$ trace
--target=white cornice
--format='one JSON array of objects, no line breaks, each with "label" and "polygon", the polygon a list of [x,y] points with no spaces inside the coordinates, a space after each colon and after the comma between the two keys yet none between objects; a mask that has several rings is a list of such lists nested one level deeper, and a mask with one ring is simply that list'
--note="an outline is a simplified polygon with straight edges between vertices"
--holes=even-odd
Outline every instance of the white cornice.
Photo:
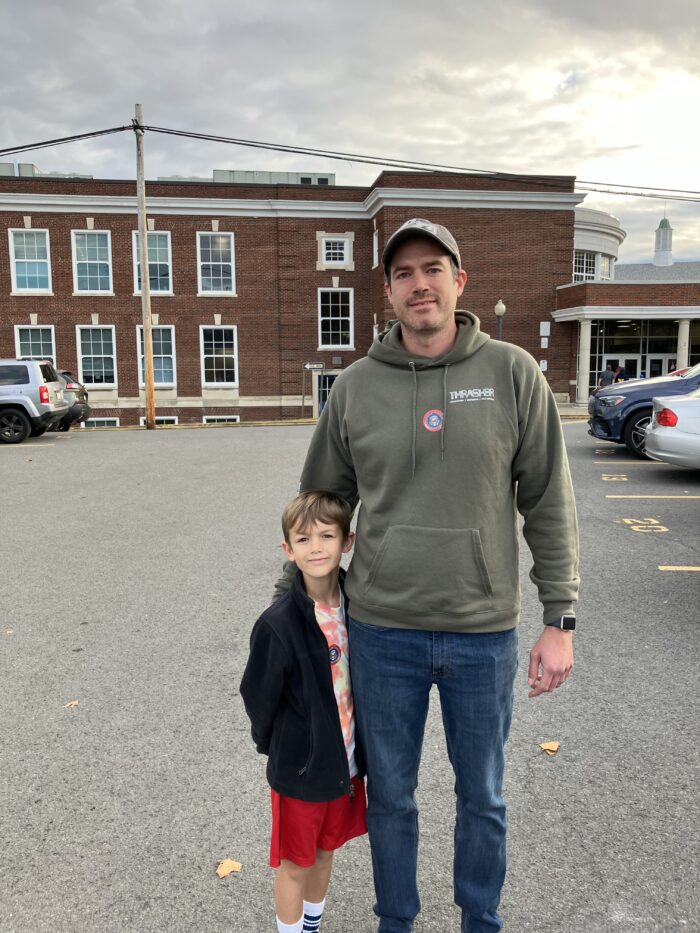
[{"label": "white cornice", "polygon": [[[149,197],[146,202],[149,215],[212,216],[246,216],[296,218],[331,218],[357,220],[371,219],[384,207],[482,209],[571,210],[583,197],[577,194],[552,192],[468,191],[449,189],[403,189],[386,188],[373,190],[363,202],[338,202],[327,200],[292,200],[172,197]],[[137,214],[136,195],[89,195],[7,192],[0,192],[0,211],[19,213]]]},{"label": "white cornice", "polygon": [[585,194],[569,192],[550,192],[479,190],[437,189],[379,188],[372,190],[365,201],[365,207],[371,218],[384,207],[407,207],[479,209],[573,210],[584,198]]},{"label": "white cornice", "polygon": [[605,319],[628,319],[632,320],[647,319],[700,319],[700,305],[693,306],[582,306],[564,309],[552,312],[553,319],[558,322]]}]

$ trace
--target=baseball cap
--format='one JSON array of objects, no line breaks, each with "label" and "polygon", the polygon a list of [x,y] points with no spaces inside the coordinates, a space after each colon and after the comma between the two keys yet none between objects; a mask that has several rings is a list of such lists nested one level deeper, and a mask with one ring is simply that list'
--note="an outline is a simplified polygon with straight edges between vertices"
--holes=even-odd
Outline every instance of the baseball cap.
[{"label": "baseball cap", "polygon": [[389,278],[390,263],[392,255],[398,246],[406,240],[418,236],[424,236],[432,239],[441,245],[456,261],[458,268],[462,268],[458,245],[448,229],[442,225],[434,223],[422,218],[413,218],[407,221],[392,234],[387,241],[382,254],[382,264],[387,278]]}]

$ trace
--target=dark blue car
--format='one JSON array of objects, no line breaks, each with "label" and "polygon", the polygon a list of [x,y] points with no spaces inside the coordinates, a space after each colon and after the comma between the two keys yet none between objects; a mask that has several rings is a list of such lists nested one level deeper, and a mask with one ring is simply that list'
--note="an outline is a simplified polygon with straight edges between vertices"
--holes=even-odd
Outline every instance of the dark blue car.
[{"label": "dark blue car", "polygon": [[652,399],[656,397],[684,395],[700,388],[700,363],[680,376],[668,376],[617,383],[599,389],[589,398],[589,433],[596,438],[626,445],[629,451],[640,458],[645,458],[645,429],[652,416]]}]

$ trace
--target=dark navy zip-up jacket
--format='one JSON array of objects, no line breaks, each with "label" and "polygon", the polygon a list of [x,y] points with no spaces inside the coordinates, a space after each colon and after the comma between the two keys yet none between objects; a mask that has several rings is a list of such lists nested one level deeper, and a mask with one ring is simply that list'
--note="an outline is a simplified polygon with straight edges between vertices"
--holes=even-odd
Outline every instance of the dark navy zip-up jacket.
[{"label": "dark navy zip-up jacket", "polygon": [[[250,652],[240,689],[251,724],[252,737],[259,752],[268,756],[267,779],[273,789],[282,795],[312,802],[330,801],[351,792],[349,768],[333,684],[327,641],[316,620],[313,600],[305,592],[301,571],[297,571],[290,589],[260,616],[251,633]],[[356,732],[355,758],[360,774],[364,773],[360,743]]]}]

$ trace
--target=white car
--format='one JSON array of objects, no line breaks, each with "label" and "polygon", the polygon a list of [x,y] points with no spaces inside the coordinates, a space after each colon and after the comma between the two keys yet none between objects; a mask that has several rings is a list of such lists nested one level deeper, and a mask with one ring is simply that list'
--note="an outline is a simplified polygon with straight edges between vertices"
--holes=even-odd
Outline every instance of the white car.
[{"label": "white car", "polygon": [[693,469],[700,469],[700,388],[687,395],[654,398],[652,418],[646,429],[645,448],[647,455],[654,459]]}]

